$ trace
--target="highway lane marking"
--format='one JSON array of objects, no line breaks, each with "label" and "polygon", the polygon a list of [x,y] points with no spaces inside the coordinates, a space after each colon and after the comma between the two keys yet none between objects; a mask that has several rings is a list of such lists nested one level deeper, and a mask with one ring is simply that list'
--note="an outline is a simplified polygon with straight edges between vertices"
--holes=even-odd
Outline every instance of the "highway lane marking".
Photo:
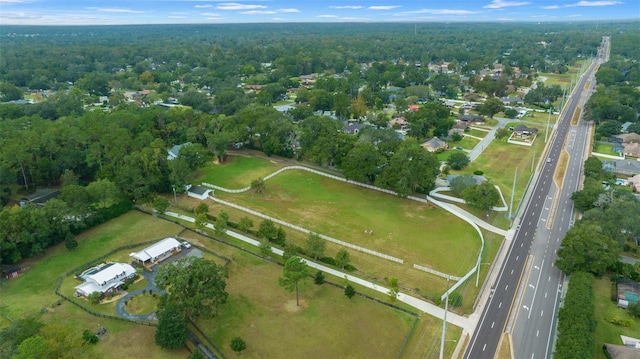
[{"label": "highway lane marking", "polygon": [[492,322],[491,328],[494,328],[495,322],[496,321]]},{"label": "highway lane marking", "polygon": [[547,294],[549,293],[545,292],[545,298],[547,298]]},{"label": "highway lane marking", "polygon": [[514,270],[512,268],[511,273],[512,276],[514,271]]},{"label": "highway lane marking", "polygon": [[539,330],[537,330],[536,333],[536,337],[540,336],[539,335]]},{"label": "highway lane marking", "polygon": [[[531,307],[532,309],[535,301],[535,298],[539,284],[540,279],[542,272],[540,269],[533,295],[533,297],[531,303]],[[543,268],[544,264],[544,259],[543,257],[540,268]],[[531,311],[530,310],[528,318],[530,318]]]},{"label": "highway lane marking", "polygon": [[500,302],[498,307],[500,310],[502,303],[502,302]]},{"label": "highway lane marking", "polygon": [[544,312],[542,309],[540,317],[541,316],[542,317]]},{"label": "highway lane marking", "polygon": [[487,344],[485,343],[483,347],[482,351],[485,351]]}]

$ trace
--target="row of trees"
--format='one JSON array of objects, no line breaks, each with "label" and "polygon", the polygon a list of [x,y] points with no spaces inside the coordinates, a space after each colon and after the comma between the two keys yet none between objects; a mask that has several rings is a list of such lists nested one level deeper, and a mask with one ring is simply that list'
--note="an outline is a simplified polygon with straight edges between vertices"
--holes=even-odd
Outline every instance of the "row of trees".
[{"label": "row of trees", "polygon": [[640,107],[640,91],[638,87],[640,83],[640,64],[634,61],[617,58],[600,66],[596,74],[597,84],[597,90],[590,98],[585,108],[585,117],[596,122],[596,131],[597,139],[605,139],[612,135],[621,134],[622,126],[625,122],[632,122],[627,131],[640,133],[640,123],[639,119]]},{"label": "row of trees", "polygon": [[563,359],[580,358],[590,358],[594,357],[594,348],[596,324],[594,301],[594,293],[593,288],[594,278],[592,274],[583,272],[576,272],[572,274],[562,308],[559,310],[558,319],[558,337],[554,355],[555,358]]},{"label": "row of trees", "polygon": [[604,171],[600,160],[595,157],[590,157],[585,161],[584,170],[585,177],[583,190],[574,193],[572,197],[575,207],[583,211],[583,217],[570,228],[562,242],[562,246],[558,251],[557,267],[568,274],[578,271],[587,272],[600,276],[608,270],[614,270],[619,260],[619,253],[640,237],[640,223],[636,220],[640,215],[640,204],[627,188],[616,186],[611,175]]}]

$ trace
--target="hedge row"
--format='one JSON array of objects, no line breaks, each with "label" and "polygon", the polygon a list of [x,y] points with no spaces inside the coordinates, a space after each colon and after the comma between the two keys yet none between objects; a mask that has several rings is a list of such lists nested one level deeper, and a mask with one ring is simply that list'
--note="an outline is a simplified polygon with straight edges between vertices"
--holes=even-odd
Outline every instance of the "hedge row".
[{"label": "hedge row", "polygon": [[594,296],[593,288],[594,278],[592,274],[584,272],[575,272],[571,276],[567,293],[564,302],[564,306],[559,310],[558,327],[558,338],[554,355],[554,359],[594,358],[594,344],[595,340],[594,335],[597,323],[595,319]]}]

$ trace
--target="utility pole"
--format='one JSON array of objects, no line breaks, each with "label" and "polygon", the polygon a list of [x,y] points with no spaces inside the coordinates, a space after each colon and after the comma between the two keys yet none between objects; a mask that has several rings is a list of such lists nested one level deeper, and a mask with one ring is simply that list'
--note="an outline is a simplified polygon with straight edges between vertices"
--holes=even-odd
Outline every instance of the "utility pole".
[{"label": "utility pole", "polygon": [[176,185],[172,185],[173,192],[174,196],[174,202],[177,206],[177,198],[175,186]]},{"label": "utility pole", "polygon": [[548,115],[547,125],[545,133],[545,143],[547,143],[548,135],[549,132],[550,118],[552,108],[551,106],[548,110],[549,114]]},{"label": "utility pole", "polygon": [[517,177],[517,168],[516,166],[514,174],[514,178],[512,188],[512,192],[510,201],[509,212],[509,220],[512,221],[512,213],[514,197],[515,193],[515,189]]},{"label": "utility pole", "polygon": [[536,155],[536,152],[534,148],[533,154],[531,167],[531,171],[533,174],[534,170],[534,167]]}]

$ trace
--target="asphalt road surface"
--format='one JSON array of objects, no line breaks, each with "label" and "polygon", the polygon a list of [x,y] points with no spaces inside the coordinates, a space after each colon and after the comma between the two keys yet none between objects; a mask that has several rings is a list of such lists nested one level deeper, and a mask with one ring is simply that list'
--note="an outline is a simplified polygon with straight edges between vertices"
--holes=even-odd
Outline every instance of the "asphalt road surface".
[{"label": "asphalt road surface", "polygon": [[[535,181],[523,214],[520,218],[507,257],[501,266],[498,278],[491,287],[491,295],[464,355],[467,359],[493,358],[503,333],[507,330],[512,333],[515,358],[548,358],[553,351],[554,329],[563,275],[553,264],[556,259],[555,252],[573,220],[573,204],[569,197],[579,184],[588,127],[581,121],[579,126],[570,126],[571,119],[578,104],[583,103],[585,94],[591,91],[584,89],[587,80],[592,78],[597,64],[608,57],[608,48],[597,51],[599,56],[578,80],[573,93],[569,98],[548,148],[547,156]],[[565,182],[559,190],[552,180],[560,154],[564,147],[570,153],[570,159]],[[514,328],[506,328],[511,310],[516,318]],[[522,281],[523,292],[520,298],[516,298],[517,289]],[[602,47],[608,47],[608,39],[604,38]],[[526,262],[529,270],[524,271]]]}]

